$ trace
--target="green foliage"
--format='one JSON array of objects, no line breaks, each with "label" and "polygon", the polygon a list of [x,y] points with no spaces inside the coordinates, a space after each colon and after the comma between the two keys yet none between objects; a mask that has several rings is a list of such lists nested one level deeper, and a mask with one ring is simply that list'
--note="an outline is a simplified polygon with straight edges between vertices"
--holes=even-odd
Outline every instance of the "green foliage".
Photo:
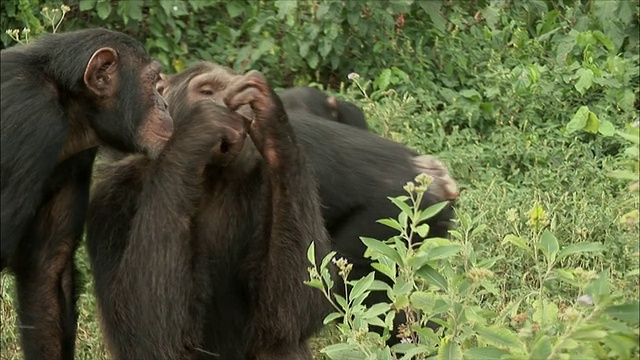
[{"label": "green foliage", "polygon": [[[495,277],[495,272],[506,259],[504,255],[489,257],[479,256],[475,245],[476,239],[489,229],[480,216],[473,218],[458,211],[459,227],[451,232],[452,240],[434,238],[417,242],[412,235],[426,236],[429,226],[423,223],[443,208],[440,203],[422,211],[417,206],[431,179],[421,174],[415,181],[404,186],[409,196],[389,198],[401,211],[397,219],[385,219],[380,222],[398,231],[400,235],[384,241],[362,238],[367,248],[366,255],[374,260],[373,267],[392,281],[392,286],[374,280],[373,273],[361,279],[346,280],[352,266],[343,259],[335,260],[334,253],[328,255],[319,266],[315,263],[312,244],[309,258],[312,264],[309,283],[321,290],[337,310],[326,317],[325,324],[337,320],[340,342],[326,347],[321,352],[331,359],[428,359],[436,350],[438,359],[592,359],[611,358],[628,359],[638,352],[638,328],[640,305],[636,299],[625,302],[621,293],[611,291],[609,270],[598,272],[577,267],[562,267],[562,263],[571,258],[591,253],[602,254],[604,247],[600,242],[582,242],[564,246],[549,229],[549,215],[540,204],[535,204],[529,213],[524,231],[520,231],[519,221],[513,212],[506,217],[516,231],[505,236],[502,244],[509,252],[521,253],[520,261],[530,262],[529,272],[523,275],[531,282],[519,295],[497,308],[491,306],[495,299],[503,296]],[[402,342],[390,348],[384,344],[393,325],[392,319],[399,310],[407,314],[407,323],[398,328]],[[332,259],[338,267],[345,284],[345,297],[332,293],[333,282],[328,277],[327,266]],[[371,290],[386,290],[390,302],[366,307],[362,303]],[[572,299],[550,294],[549,289],[559,282],[565,283],[579,295]],[[435,332],[425,326],[428,319],[446,327]],[[370,331],[373,325],[385,329],[382,337]]]}]

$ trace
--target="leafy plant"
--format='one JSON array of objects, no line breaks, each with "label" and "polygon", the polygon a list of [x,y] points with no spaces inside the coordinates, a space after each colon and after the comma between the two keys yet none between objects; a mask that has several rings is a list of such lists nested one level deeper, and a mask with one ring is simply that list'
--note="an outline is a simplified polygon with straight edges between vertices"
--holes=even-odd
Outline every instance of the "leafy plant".
[{"label": "leafy plant", "polygon": [[[531,288],[499,308],[492,308],[490,304],[503,296],[494,280],[495,271],[505,256],[479,257],[474,248],[473,239],[488,229],[479,216],[473,219],[459,211],[459,228],[451,231],[452,239],[430,238],[417,241],[415,235],[422,239],[428,234],[429,228],[425,221],[442,209],[443,203],[422,210],[417,207],[432,178],[422,174],[404,187],[408,195],[389,199],[402,211],[397,219],[386,219],[378,221],[399,231],[399,236],[383,241],[362,237],[375,270],[391,280],[392,286],[374,279],[374,272],[361,279],[347,280],[351,267],[344,259],[335,260],[335,253],[331,253],[319,264],[315,264],[313,246],[308,250],[311,263],[309,285],[321,289],[336,311],[325,317],[325,324],[337,320],[340,342],[323,348],[322,353],[332,359],[426,359],[436,352],[439,358],[464,359],[563,359],[567,358],[596,359],[613,357],[626,359],[638,353],[638,301],[620,302],[621,296],[610,291],[608,271],[598,272],[581,268],[564,268],[559,265],[569,257],[603,251],[602,243],[586,242],[563,246],[548,229],[549,215],[538,203],[530,210],[525,233],[520,232],[515,211],[506,216],[517,231],[504,237],[503,245],[518,248],[531,263],[530,273],[523,275],[525,280],[533,282]],[[407,315],[407,322],[398,328],[402,343],[389,347],[385,345],[396,313],[401,311]],[[558,300],[546,290],[557,282],[567,283],[580,295],[575,298]],[[331,260],[338,266],[345,288],[343,297],[332,292],[333,283],[326,268]],[[368,308],[362,303],[371,291],[383,289],[388,293],[389,301]],[[443,326],[435,332],[426,325],[429,319]],[[385,329],[382,336],[370,331],[373,325]]]}]

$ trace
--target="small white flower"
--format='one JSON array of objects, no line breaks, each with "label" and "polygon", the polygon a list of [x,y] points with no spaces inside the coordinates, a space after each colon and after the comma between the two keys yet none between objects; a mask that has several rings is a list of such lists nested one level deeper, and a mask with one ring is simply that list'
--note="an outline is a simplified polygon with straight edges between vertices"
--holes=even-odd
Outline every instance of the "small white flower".
[{"label": "small white flower", "polygon": [[582,295],[576,299],[576,302],[581,304],[583,305],[592,306],[594,305],[593,300],[589,295]]},{"label": "small white flower", "polygon": [[360,75],[354,72],[352,72],[348,74],[347,78],[350,80],[358,80],[360,77]]}]

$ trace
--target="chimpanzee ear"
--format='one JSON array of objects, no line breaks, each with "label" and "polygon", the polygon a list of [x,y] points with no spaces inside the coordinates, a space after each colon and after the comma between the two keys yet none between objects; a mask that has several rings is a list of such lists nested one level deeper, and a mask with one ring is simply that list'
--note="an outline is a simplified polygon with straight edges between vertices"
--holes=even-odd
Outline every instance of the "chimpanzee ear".
[{"label": "chimpanzee ear", "polygon": [[167,76],[161,73],[160,75],[159,73],[159,78],[156,84],[156,90],[160,95],[164,95],[164,91],[165,91],[168,85],[168,80]]},{"label": "chimpanzee ear", "polygon": [[84,73],[84,81],[89,90],[98,96],[105,96],[112,93],[112,87],[117,85],[115,79],[115,75],[118,65],[118,54],[114,49],[106,47],[99,49],[94,53],[89,61]]}]

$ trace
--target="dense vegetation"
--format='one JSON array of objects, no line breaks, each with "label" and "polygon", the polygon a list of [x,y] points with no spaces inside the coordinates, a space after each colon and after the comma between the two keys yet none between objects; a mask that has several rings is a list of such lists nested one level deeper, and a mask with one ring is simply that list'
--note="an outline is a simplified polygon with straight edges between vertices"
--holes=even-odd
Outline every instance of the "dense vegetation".
[{"label": "dense vegetation", "polygon": [[[85,0],[65,2],[71,11],[60,11],[61,1],[3,0],[0,13],[2,30],[20,29],[0,36],[4,48],[45,31],[63,31],[92,25],[120,29],[144,40],[149,51],[173,73],[202,58],[226,64],[239,71],[258,68],[280,87],[310,83],[336,91],[363,106],[375,132],[446,160],[464,190],[458,205],[459,227],[449,240],[430,241],[408,252],[402,238],[384,242],[367,240],[383,272],[398,265],[401,271],[388,274],[398,280],[391,292],[393,308],[423,310],[427,314],[438,314],[446,328],[442,339],[422,327],[425,319],[418,317],[412,325],[420,335],[390,351],[366,326],[378,323],[373,315],[391,311],[390,305],[366,310],[357,305],[370,287],[380,285],[366,278],[352,287],[350,299],[336,301],[335,323],[316,339],[317,350],[332,358],[399,358],[413,354],[425,358],[439,345],[439,357],[451,359],[575,359],[638,358],[639,233],[638,214],[639,1],[601,1],[597,0],[353,1],[305,0],[253,1]],[[85,254],[77,254],[85,283],[81,298],[77,356],[81,359],[109,358],[101,341]],[[2,275],[1,359],[20,359],[10,276]],[[399,229],[422,232],[418,220],[430,215],[398,202],[403,215],[388,224]],[[419,196],[422,178],[415,185],[406,187],[412,197]],[[319,277],[311,284],[326,289]]]}]

